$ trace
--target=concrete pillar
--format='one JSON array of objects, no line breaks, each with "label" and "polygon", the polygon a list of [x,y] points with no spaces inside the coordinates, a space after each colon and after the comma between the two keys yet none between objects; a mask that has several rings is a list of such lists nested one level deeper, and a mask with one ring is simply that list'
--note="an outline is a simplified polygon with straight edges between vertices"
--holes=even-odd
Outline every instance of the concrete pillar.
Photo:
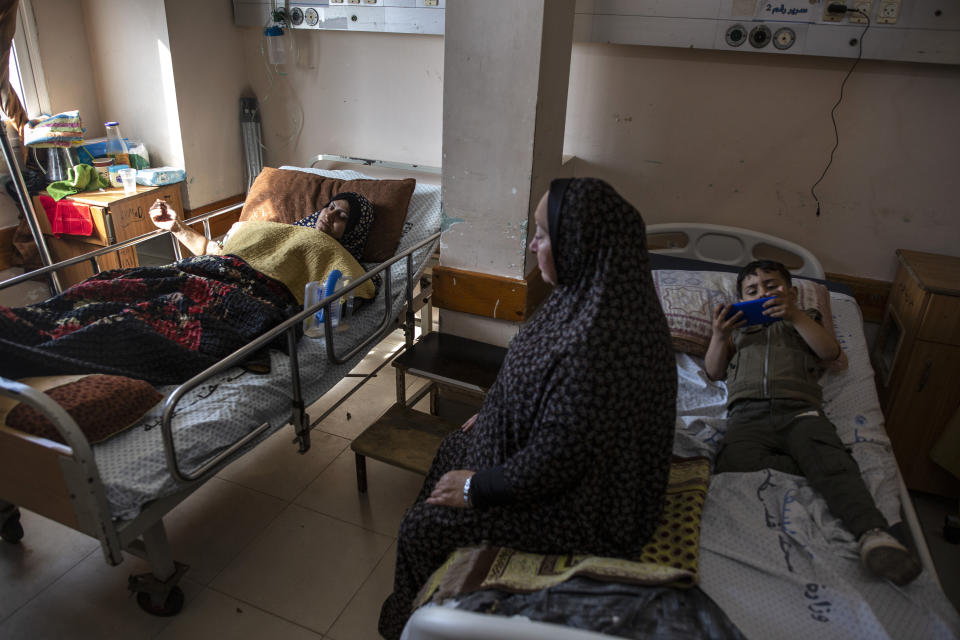
[{"label": "concrete pillar", "polygon": [[[441,247],[440,266],[523,281],[537,264],[525,247],[534,231],[532,217],[535,205],[553,177],[560,176],[575,0],[448,0],[445,11],[443,141],[443,199],[446,217]],[[516,323],[488,320],[485,329],[479,316],[441,310],[441,330],[497,343],[506,342],[516,330]],[[506,326],[490,327],[490,322]]]}]

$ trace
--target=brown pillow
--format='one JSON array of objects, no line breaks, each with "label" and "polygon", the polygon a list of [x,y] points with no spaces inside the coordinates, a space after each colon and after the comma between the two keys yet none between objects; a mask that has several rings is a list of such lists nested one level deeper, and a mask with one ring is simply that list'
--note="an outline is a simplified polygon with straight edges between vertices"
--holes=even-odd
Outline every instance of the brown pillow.
[{"label": "brown pillow", "polygon": [[[43,391],[61,406],[76,422],[91,444],[103,441],[135,424],[147,411],[163,399],[163,395],[158,392],[147,382],[122,376],[94,374],[85,376],[59,376],[27,379],[20,381]],[[19,403],[6,414],[5,425],[30,434],[66,444],[52,423],[42,413],[25,403]]]},{"label": "brown pillow", "polygon": [[417,181],[411,178],[396,180],[375,180],[371,179],[347,180],[332,178],[295,170],[283,170],[265,167],[255,180],[249,191],[240,216],[239,220],[260,220],[292,223],[317,211],[336,193],[354,191],[364,196],[374,205],[374,220],[363,255],[363,262],[381,262],[393,256],[399,241],[408,206]]}]

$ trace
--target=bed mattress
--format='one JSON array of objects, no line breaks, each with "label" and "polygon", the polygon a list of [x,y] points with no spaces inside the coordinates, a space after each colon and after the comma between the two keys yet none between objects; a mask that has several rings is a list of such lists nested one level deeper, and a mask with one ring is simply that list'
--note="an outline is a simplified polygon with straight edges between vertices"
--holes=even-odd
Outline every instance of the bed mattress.
[{"label": "bed mattress", "polygon": [[[215,376],[190,392],[178,403],[173,421],[173,433],[181,469],[191,470],[265,422],[271,425],[260,441],[286,424],[291,417],[292,403],[288,355],[271,349],[271,374],[259,375],[233,368]],[[138,425],[93,448],[113,519],[130,520],[137,516],[143,506],[153,500],[173,494],[182,488],[171,476],[167,468],[160,426],[162,403],[150,411]],[[365,356],[363,350],[343,365],[334,365],[327,359],[324,339],[303,337],[297,347],[304,403],[308,406],[331,388]],[[442,217],[438,185],[417,185],[412,197],[397,254],[439,231]],[[342,353],[377,329],[383,318],[385,287],[381,287],[376,299],[354,314],[345,331],[334,333],[337,352]],[[396,316],[405,304],[406,278],[405,260],[391,267],[392,289],[391,313]],[[413,253],[414,272],[421,273],[435,247],[429,245]],[[362,174],[352,171],[326,171],[282,167],[346,179],[367,178]],[[175,386],[160,388],[161,393],[169,394]]]}]

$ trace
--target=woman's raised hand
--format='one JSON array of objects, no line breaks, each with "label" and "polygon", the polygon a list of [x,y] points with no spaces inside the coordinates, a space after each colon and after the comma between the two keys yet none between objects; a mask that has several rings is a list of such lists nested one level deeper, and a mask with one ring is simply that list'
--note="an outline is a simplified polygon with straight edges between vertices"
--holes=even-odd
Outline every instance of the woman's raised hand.
[{"label": "woman's raised hand", "polygon": [[454,470],[446,473],[441,477],[435,486],[431,494],[426,501],[428,504],[449,506],[459,508],[465,508],[467,505],[464,499],[463,490],[466,480],[476,473],[470,470]]},{"label": "woman's raised hand", "polygon": [[464,433],[469,432],[472,428],[477,420],[478,414],[474,414],[462,424],[460,429]]}]

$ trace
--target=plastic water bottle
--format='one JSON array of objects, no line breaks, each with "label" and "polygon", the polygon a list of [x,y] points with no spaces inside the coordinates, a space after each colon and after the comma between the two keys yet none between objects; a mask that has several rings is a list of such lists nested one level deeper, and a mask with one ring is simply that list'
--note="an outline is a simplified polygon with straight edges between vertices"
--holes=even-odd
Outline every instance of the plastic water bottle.
[{"label": "plastic water bottle", "polygon": [[105,152],[108,157],[114,158],[114,165],[125,165],[130,166],[129,150],[121,135],[117,121],[104,122],[107,135],[106,148]]},{"label": "plastic water bottle", "polygon": [[[343,288],[342,273],[338,270],[332,270],[325,284],[318,281],[310,281],[305,285],[304,298],[304,310],[316,304],[322,299],[331,295]],[[308,316],[304,321],[304,335],[313,338],[323,337],[324,333],[324,309],[322,308],[318,311]],[[330,303],[331,325],[335,328],[339,326],[341,315],[341,300],[337,300]]]}]

